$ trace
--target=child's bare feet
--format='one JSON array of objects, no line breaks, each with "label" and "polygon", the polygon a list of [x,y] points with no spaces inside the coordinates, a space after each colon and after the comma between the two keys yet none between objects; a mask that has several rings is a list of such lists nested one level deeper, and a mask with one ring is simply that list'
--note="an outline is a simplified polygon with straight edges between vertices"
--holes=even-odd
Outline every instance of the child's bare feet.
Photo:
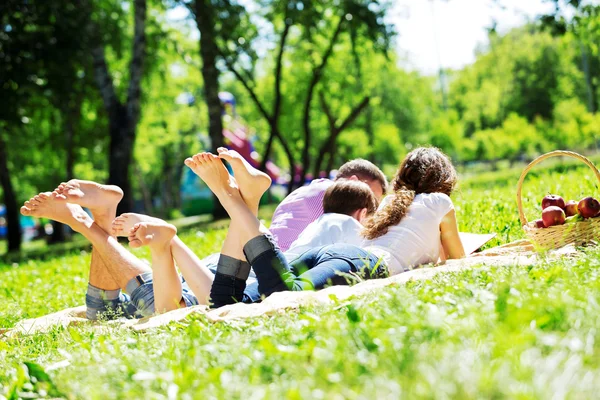
[{"label": "child's bare feet", "polygon": [[236,180],[230,175],[221,160],[216,156],[210,153],[199,153],[185,160],[185,165],[187,166],[206,183],[211,190],[219,199],[222,203],[232,197],[241,197]]},{"label": "child's bare feet", "polygon": [[271,178],[266,174],[255,168],[244,159],[237,151],[227,149],[222,147],[217,149],[220,158],[225,159],[231,165],[242,196],[246,202],[256,203],[256,207],[262,196],[269,188],[271,184]]},{"label": "child's bare feet", "polygon": [[169,247],[172,239],[177,232],[176,227],[165,222],[141,222],[134,225],[129,232],[128,240],[131,247],[136,248],[146,245],[150,247],[151,250],[154,250]]},{"label": "child's bare feet", "polygon": [[135,224],[143,222],[158,223],[164,223],[166,222],[158,218],[153,217],[146,215],[134,213],[124,213],[114,219],[112,223],[112,227],[111,231],[114,236],[120,236],[127,237]]},{"label": "child's bare feet", "polygon": [[82,207],[76,204],[67,203],[58,199],[56,192],[43,192],[26,201],[21,209],[23,215],[54,220],[70,226],[77,232],[81,226],[81,223],[88,223],[93,222],[89,216],[85,212]]},{"label": "child's bare feet", "polygon": [[58,200],[65,200],[70,203],[76,204],[90,209],[94,215],[98,214],[105,215],[103,214],[113,213],[123,196],[123,192],[118,186],[110,185],[102,185],[95,182],[74,179],[65,183],[61,183],[55,190]]}]

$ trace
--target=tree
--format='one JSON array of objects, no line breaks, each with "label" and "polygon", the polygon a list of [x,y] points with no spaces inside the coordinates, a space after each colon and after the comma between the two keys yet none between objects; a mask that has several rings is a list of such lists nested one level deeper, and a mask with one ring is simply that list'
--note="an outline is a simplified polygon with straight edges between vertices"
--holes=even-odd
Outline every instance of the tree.
[{"label": "tree", "polygon": [[[72,174],[73,162],[73,140],[75,119],[79,119],[73,99],[77,80],[76,74],[81,67],[80,59],[85,59],[83,35],[79,34],[83,14],[69,1],[48,2],[38,1],[25,2],[9,1],[2,3],[0,14],[1,18],[0,51],[2,86],[2,94],[0,101],[0,118],[2,125],[0,168],[9,224],[9,250],[18,250],[20,243],[20,231],[16,193],[11,182],[9,160],[25,162],[26,157],[20,157],[21,153],[31,155],[37,150],[32,147],[43,134],[53,130],[40,126],[35,132],[27,128],[33,114],[61,120],[70,121],[62,126],[68,133],[67,141],[54,149],[67,149],[66,165],[67,175]],[[37,174],[40,183],[50,169],[45,169],[43,165],[38,165],[39,170]],[[59,112],[54,111],[48,104],[54,104]],[[55,159],[53,153],[43,159]],[[48,135],[46,139],[55,140],[54,135]],[[23,166],[16,172],[22,176]],[[10,148],[19,148],[19,151],[9,151]],[[76,105],[81,107],[81,97]],[[65,176],[53,177],[64,180]],[[20,141],[26,146],[18,146]],[[63,232],[57,228],[56,233]]]},{"label": "tree", "polygon": [[[385,23],[384,18],[388,10],[388,4],[379,1],[361,0],[345,0],[340,7],[336,7],[337,12],[334,18],[338,18],[332,33],[321,56],[316,59],[320,60],[313,64],[312,75],[306,90],[306,96],[304,104],[303,122],[304,142],[302,157],[303,174],[299,185],[305,184],[307,172],[310,167],[310,151],[312,144],[311,113],[312,109],[311,104],[315,93],[315,89],[321,80],[324,71],[343,30],[347,29],[355,46],[359,37],[373,42],[378,50],[386,53],[389,47],[389,43],[395,32],[392,26]],[[305,26],[306,37],[310,42],[315,33],[313,25]],[[315,60],[317,51],[312,46],[309,51],[309,60]]]},{"label": "tree", "polygon": [[[585,89],[585,98],[588,110],[594,114],[598,109],[600,81],[597,77],[600,72],[600,55],[598,41],[600,37],[600,6],[586,3],[580,0],[568,0],[564,1],[548,0],[556,5],[551,13],[540,16],[539,19],[542,29],[546,30],[556,37],[572,36],[577,43],[580,53],[580,67],[584,75]],[[569,21],[567,9],[574,15]]]},{"label": "tree", "polygon": [[[103,33],[96,15],[90,15],[88,27],[92,40],[91,54],[94,62],[94,73],[96,84],[101,95],[109,123],[109,134],[110,138],[109,153],[109,170],[108,183],[119,186],[124,192],[124,196],[118,207],[118,213],[129,211],[133,208],[133,196],[130,178],[130,170],[136,134],[136,130],[141,111],[141,85],[146,55],[146,32],[147,4],[146,0],[133,0],[134,18],[134,31],[132,45],[131,59],[129,63],[129,80],[125,102],[122,102],[116,92],[114,80],[108,66],[106,54],[106,44],[103,39]],[[88,9],[91,13],[93,9],[88,3]]]}]

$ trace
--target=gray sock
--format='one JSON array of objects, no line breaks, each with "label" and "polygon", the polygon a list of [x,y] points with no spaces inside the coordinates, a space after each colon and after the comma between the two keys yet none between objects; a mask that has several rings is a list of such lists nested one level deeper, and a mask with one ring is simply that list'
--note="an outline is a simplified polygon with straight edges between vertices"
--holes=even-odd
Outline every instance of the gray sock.
[{"label": "gray sock", "polygon": [[246,261],[241,260],[225,255],[221,254],[218,261],[217,266],[216,272],[225,275],[231,276],[241,280],[246,281],[248,278],[251,269],[250,264]]}]

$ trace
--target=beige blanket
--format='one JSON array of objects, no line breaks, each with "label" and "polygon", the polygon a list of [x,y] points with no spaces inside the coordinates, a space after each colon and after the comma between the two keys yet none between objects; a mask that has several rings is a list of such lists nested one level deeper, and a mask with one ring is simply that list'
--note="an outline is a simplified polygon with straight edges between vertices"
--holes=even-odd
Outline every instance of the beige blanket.
[{"label": "beige blanket", "polygon": [[409,281],[430,279],[437,275],[461,271],[479,267],[516,266],[525,266],[534,264],[542,257],[558,257],[578,254],[574,247],[567,247],[541,255],[534,252],[533,246],[526,241],[518,241],[482,252],[461,260],[451,260],[441,266],[420,268],[385,279],[367,280],[353,286],[333,286],[320,291],[292,292],[283,292],[275,293],[260,303],[252,304],[234,304],[211,310],[206,306],[195,306],[141,319],[121,319],[105,322],[92,322],[85,318],[85,306],[71,308],[37,318],[20,321],[13,329],[0,329],[0,335],[7,337],[47,332],[59,326],[65,327],[82,324],[90,325],[96,329],[105,330],[114,327],[126,328],[141,331],[163,326],[171,322],[183,320],[190,314],[201,313],[209,320],[214,322],[276,314],[298,309],[300,305],[319,304],[329,304],[355,296],[360,296],[390,285],[404,284]]}]

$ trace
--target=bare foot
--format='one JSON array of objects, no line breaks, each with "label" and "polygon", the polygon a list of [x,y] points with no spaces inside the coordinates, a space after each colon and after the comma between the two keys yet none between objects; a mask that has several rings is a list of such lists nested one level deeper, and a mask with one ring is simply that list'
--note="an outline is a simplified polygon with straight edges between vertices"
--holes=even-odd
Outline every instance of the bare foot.
[{"label": "bare foot", "polygon": [[83,207],[87,207],[95,214],[105,214],[114,211],[123,196],[123,192],[118,186],[110,185],[102,185],[95,182],[74,179],[60,184],[55,191],[58,195],[57,199],[61,200],[65,200],[69,203],[77,204]]},{"label": "bare foot", "polygon": [[239,186],[240,192],[245,201],[249,201],[258,203],[263,194],[268,190],[272,182],[270,176],[255,168],[244,159],[237,151],[227,149],[222,147],[217,149],[220,158],[224,159],[229,162],[233,170],[235,178]]},{"label": "bare foot", "polygon": [[158,223],[166,223],[163,220],[146,215],[134,213],[124,213],[114,219],[112,223],[112,227],[111,231],[114,236],[121,236],[125,237],[129,236],[129,233],[135,224],[143,222]]},{"label": "bare foot", "polygon": [[221,160],[216,156],[210,153],[199,153],[185,160],[185,165],[187,166],[206,183],[211,190],[221,201],[226,200],[231,197],[241,197],[236,180],[230,175]]},{"label": "bare foot", "polygon": [[136,248],[147,245],[152,249],[150,250],[169,247],[172,239],[177,232],[176,227],[163,221],[161,222],[146,222],[136,223],[129,232],[129,243],[132,248]]},{"label": "bare foot", "polygon": [[92,220],[79,205],[65,202],[57,198],[58,194],[55,192],[43,192],[26,201],[23,207],[20,208],[23,215],[54,220],[70,226],[77,232],[80,227],[80,223],[93,222]]}]

